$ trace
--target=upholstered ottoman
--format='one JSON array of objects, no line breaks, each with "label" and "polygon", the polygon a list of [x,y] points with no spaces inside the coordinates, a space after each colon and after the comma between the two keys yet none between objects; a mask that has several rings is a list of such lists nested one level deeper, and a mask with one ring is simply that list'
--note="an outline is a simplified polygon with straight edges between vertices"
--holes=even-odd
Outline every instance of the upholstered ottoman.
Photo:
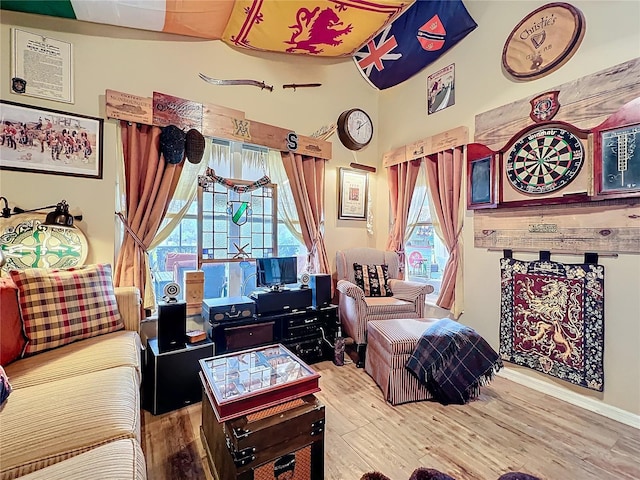
[{"label": "upholstered ottoman", "polygon": [[408,358],[413,351],[419,339],[428,326],[437,319],[425,318],[421,319],[394,319],[369,321],[367,325],[368,330],[367,353],[365,360],[365,371],[371,376],[381,389],[386,400],[393,405],[432,398],[429,393],[405,367]]}]

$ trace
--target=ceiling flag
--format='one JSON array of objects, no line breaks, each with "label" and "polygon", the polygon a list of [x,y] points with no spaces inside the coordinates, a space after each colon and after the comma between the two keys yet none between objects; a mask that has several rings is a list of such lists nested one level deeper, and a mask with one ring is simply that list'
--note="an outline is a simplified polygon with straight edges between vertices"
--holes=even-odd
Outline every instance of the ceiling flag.
[{"label": "ceiling flag", "polygon": [[369,41],[355,53],[354,60],[361,73],[370,84],[380,90],[394,86],[408,79],[433,62],[477,27],[477,25],[466,9],[461,0],[418,0],[399,17]]}]

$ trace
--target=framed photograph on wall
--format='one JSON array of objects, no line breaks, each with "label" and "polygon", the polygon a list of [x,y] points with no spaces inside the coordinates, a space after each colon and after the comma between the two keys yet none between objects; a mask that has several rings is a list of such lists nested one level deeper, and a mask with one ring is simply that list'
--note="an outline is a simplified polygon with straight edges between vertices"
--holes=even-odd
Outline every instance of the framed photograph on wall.
[{"label": "framed photograph on wall", "polygon": [[101,179],[103,174],[103,119],[26,105],[0,100],[0,170],[10,170]]},{"label": "framed photograph on wall", "polygon": [[475,143],[467,145],[467,209],[473,209],[496,208],[498,203],[497,198],[497,154],[482,144]]},{"label": "framed photograph on wall", "polygon": [[367,210],[368,186],[368,173],[345,168],[340,168],[339,177],[338,219],[362,220],[366,220]]}]

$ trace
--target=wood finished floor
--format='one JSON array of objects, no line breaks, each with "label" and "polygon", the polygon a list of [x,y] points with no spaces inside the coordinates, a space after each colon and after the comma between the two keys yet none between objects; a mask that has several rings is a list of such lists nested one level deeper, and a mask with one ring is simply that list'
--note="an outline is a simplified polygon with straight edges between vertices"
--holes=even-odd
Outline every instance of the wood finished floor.
[{"label": "wood finished floor", "polygon": [[[393,480],[408,480],[414,468],[428,467],[440,470],[459,480],[494,480],[507,471],[516,470],[536,475],[546,480],[640,480],[640,431],[499,377],[489,387],[483,387],[481,398],[464,406],[443,406],[434,402],[419,402],[392,407],[384,401],[381,391],[366,373],[352,364],[337,368],[331,361],[313,365],[321,375],[320,384],[322,391],[316,394],[326,406],[325,463],[325,480],[359,480],[363,473],[378,470]],[[158,417],[143,410],[142,433],[149,480],[214,479],[207,466],[199,431],[201,410],[199,403]]]}]

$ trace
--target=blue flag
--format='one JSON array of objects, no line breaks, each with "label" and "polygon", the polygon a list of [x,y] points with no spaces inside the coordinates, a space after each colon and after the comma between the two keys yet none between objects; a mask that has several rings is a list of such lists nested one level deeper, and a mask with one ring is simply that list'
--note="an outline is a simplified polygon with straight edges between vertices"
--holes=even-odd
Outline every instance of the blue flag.
[{"label": "blue flag", "polygon": [[400,16],[355,53],[354,60],[364,77],[375,87],[382,90],[398,84],[408,79],[433,62],[477,27],[477,25],[466,9],[461,0],[418,0]]}]

